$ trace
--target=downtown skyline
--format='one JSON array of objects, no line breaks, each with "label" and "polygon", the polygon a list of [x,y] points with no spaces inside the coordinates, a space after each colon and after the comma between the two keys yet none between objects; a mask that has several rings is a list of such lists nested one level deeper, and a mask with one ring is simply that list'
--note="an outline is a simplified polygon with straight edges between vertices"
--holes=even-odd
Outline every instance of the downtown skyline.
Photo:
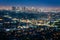
[{"label": "downtown skyline", "polygon": [[0,10],[13,10],[13,7],[14,7],[14,10],[19,11],[29,11],[33,12],[31,11],[35,12],[33,11],[38,12],[60,12],[60,6],[59,8],[57,7],[30,7],[22,6],[24,7],[19,6],[19,7],[9,6],[0,6]]},{"label": "downtown skyline", "polygon": [[0,11],[1,9],[5,9],[9,10],[7,9],[11,10],[13,6],[14,7],[22,7],[20,8],[25,7],[32,8],[33,7],[37,9],[39,9],[39,8],[43,10],[47,10],[45,9],[52,10],[56,10],[60,11],[60,0],[0,0]]}]

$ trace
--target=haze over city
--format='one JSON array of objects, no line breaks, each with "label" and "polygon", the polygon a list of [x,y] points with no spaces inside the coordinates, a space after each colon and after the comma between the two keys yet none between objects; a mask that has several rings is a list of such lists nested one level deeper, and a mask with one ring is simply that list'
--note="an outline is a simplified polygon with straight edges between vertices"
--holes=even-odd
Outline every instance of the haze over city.
[{"label": "haze over city", "polygon": [[0,9],[13,9],[10,7],[14,7],[12,6],[17,7],[31,7],[40,8],[43,9],[41,8],[46,9],[46,7],[49,11],[51,9],[52,11],[52,9],[60,11],[60,0],[0,0]]}]

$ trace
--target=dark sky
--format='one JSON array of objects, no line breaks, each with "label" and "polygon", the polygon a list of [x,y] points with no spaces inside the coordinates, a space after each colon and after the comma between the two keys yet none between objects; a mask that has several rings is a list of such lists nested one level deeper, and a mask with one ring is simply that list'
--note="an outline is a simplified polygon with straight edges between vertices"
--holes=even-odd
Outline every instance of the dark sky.
[{"label": "dark sky", "polygon": [[37,7],[42,6],[49,6],[56,7],[60,7],[60,0],[0,0],[0,6],[39,6]]}]

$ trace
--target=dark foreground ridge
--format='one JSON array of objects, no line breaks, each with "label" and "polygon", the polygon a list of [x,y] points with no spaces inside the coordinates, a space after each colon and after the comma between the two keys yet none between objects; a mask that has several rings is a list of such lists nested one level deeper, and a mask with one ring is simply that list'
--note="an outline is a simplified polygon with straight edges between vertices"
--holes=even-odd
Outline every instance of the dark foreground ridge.
[{"label": "dark foreground ridge", "polygon": [[29,28],[27,29],[20,30],[8,31],[10,32],[4,31],[0,31],[0,40],[60,40],[59,36],[60,38],[60,30],[54,30],[56,29],[52,30],[54,29],[45,30],[41,31],[39,28],[33,29],[34,28]]}]

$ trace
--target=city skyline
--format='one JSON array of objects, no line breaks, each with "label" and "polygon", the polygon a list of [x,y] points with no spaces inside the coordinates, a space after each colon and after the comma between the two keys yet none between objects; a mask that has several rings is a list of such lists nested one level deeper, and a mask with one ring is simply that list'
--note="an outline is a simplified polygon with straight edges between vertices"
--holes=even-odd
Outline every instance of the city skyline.
[{"label": "city skyline", "polygon": [[12,10],[12,7],[22,7],[20,8],[27,7],[29,10],[33,8],[40,10],[40,9],[44,11],[55,11],[53,10],[57,11],[55,10],[60,11],[60,1],[58,0],[0,0],[0,10],[4,10],[4,9],[8,10]]},{"label": "city skyline", "polygon": [[8,6],[0,6],[0,10],[13,10],[13,7],[16,11],[20,10],[18,11],[25,11],[23,10],[27,11],[31,11],[42,12],[60,12],[60,7],[28,7],[22,6],[24,7],[18,6],[20,7]]}]

